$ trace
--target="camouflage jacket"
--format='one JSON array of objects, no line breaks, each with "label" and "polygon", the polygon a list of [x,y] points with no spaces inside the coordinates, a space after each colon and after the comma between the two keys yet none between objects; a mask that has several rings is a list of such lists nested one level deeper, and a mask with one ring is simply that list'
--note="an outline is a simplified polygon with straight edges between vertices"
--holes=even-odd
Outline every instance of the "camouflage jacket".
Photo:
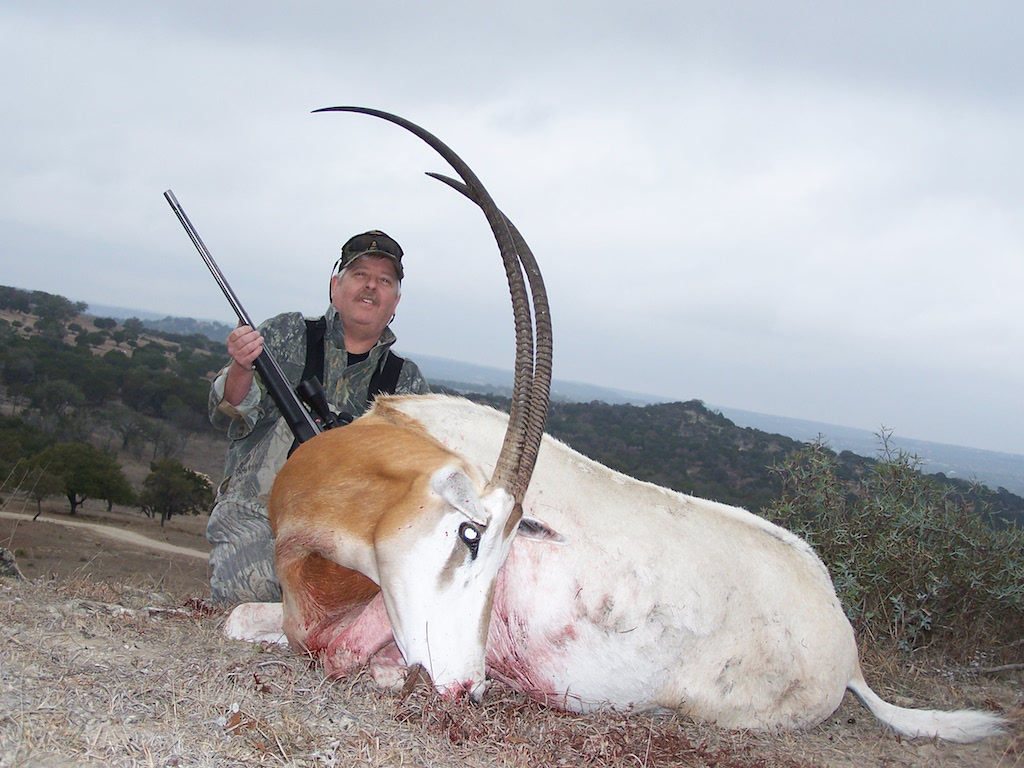
[{"label": "camouflage jacket", "polygon": [[[226,428],[230,440],[225,469],[225,478],[218,491],[218,500],[227,495],[254,500],[264,506],[275,476],[283,465],[293,441],[293,435],[259,377],[255,376],[249,392],[237,406],[232,406],[222,399],[228,363],[212,383],[209,399],[209,415],[215,427]],[[366,360],[348,366],[342,324],[334,307],[330,306],[325,314],[327,321],[324,342],[324,392],[333,409],[359,416],[366,411],[370,379],[382,357],[389,352],[397,337],[387,327]],[[301,313],[285,313],[269,319],[259,326],[265,345],[293,386],[297,385],[305,368],[306,346],[306,323]],[[415,363],[406,358],[396,386],[396,394],[424,394],[430,392],[427,383]]]}]

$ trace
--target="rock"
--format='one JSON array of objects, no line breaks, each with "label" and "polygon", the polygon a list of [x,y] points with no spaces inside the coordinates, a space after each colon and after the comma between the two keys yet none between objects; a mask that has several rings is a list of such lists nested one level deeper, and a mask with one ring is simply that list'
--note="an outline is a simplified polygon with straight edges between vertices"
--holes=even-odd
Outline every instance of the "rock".
[{"label": "rock", "polygon": [[6,548],[0,546],[0,577],[7,577],[24,580],[24,577],[17,565],[14,555]]}]

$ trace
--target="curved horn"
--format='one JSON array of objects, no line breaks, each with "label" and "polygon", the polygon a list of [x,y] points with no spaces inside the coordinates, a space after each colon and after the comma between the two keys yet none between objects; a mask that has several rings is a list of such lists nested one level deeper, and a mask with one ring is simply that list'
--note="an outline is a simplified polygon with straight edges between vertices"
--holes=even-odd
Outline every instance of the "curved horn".
[{"label": "curved horn", "polygon": [[[532,251],[515,225],[502,213],[506,225],[512,237],[517,255],[528,280],[532,297],[536,330],[535,347],[534,377],[528,401],[529,409],[526,416],[526,439],[516,475],[516,498],[521,499],[527,489],[538,454],[549,404],[552,369],[552,353],[553,339],[550,312],[546,289],[540,270]],[[477,202],[466,185],[450,177],[428,171],[427,175],[445,183],[471,200]]]},{"label": "curved horn", "polygon": [[511,492],[518,505],[522,498],[515,493],[517,467],[520,463],[526,437],[525,420],[528,409],[527,400],[533,377],[533,330],[525,284],[508,227],[503,216],[476,175],[458,155],[440,140],[419,126],[399,116],[376,109],[352,106],[336,106],[314,110],[314,112],[356,112],[380,118],[404,128],[420,138],[442,156],[464,181],[484,214],[493,233],[503,260],[512,298],[515,325],[516,357],[512,404],[509,424],[491,481],[492,485],[502,487]]}]

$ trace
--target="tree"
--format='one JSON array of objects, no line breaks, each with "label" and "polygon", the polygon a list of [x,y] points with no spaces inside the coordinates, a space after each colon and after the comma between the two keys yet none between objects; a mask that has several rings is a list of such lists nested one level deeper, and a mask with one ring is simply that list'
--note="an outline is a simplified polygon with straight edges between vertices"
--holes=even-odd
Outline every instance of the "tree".
[{"label": "tree", "polygon": [[33,464],[60,477],[63,483],[63,491],[69,502],[71,515],[75,515],[79,506],[88,498],[98,498],[114,503],[131,503],[134,499],[134,494],[120,467],[112,456],[86,443],[73,442],[58,444],[44,450],[34,458]]},{"label": "tree", "polygon": [[151,463],[151,474],[145,479],[140,497],[140,503],[145,513],[151,516],[159,514],[162,526],[173,514],[198,514],[209,509],[213,501],[212,485],[208,478],[184,466],[172,458]]},{"label": "tree", "polygon": [[152,429],[149,436],[153,443],[152,460],[172,458],[182,453],[187,443],[188,438],[187,434],[164,422],[153,420]]},{"label": "tree", "polygon": [[62,296],[34,290],[31,294],[34,313],[42,319],[56,322],[62,327],[87,308],[87,304],[80,302],[73,302]]},{"label": "tree", "polygon": [[119,393],[117,372],[110,366],[102,362],[99,362],[80,371],[75,380],[85,397],[87,403],[91,405],[101,405],[110,401]]},{"label": "tree", "polygon": [[0,286],[0,308],[9,309],[26,314],[31,310],[31,304],[28,292],[14,287],[6,286]]},{"label": "tree", "polygon": [[41,515],[41,501],[46,498],[60,494],[64,491],[64,483],[61,477],[41,467],[36,467],[24,485],[24,489],[30,498],[37,502],[37,513],[32,517],[34,521]]},{"label": "tree", "polygon": [[102,411],[104,421],[121,437],[121,450],[132,451],[134,455],[140,455],[145,441],[149,433],[149,426],[148,419],[133,409],[119,403],[110,403]]},{"label": "tree", "polygon": [[132,367],[148,371],[161,371],[167,368],[168,361],[165,353],[159,345],[151,343],[137,348],[132,352],[131,359]]},{"label": "tree", "polygon": [[9,350],[5,359],[5,364],[2,371],[3,381],[8,387],[11,395],[15,397],[26,396],[36,376],[37,361],[35,356],[27,347],[20,345]]},{"label": "tree", "polygon": [[37,386],[31,393],[31,404],[41,411],[54,415],[60,419],[64,418],[72,411],[85,403],[85,397],[80,388],[69,380],[59,379],[45,382]]},{"label": "tree", "polygon": [[118,466],[118,473],[107,482],[98,497],[106,501],[108,512],[112,508],[113,504],[132,505],[137,504],[137,494]]},{"label": "tree", "polygon": [[[188,405],[178,394],[171,394],[164,402],[161,409],[165,419],[180,430],[187,432],[200,432],[210,427],[206,411],[200,407],[200,402],[196,401],[198,395],[207,396],[207,392],[195,393],[191,389],[187,392],[180,393],[189,399]],[[205,388],[208,390],[208,384]]]},{"label": "tree", "polygon": [[91,332],[83,330],[76,335],[75,344],[80,347],[98,347],[105,343],[109,337],[108,334],[99,331]]},{"label": "tree", "polygon": [[[0,416],[0,481],[7,477],[9,472],[25,461],[28,457],[40,452],[54,441],[21,419],[16,417]],[[4,482],[0,482],[2,488]]]},{"label": "tree", "polygon": [[120,350],[112,349],[103,354],[102,358],[107,365],[114,370],[122,373],[131,368],[131,361],[130,357]]},{"label": "tree", "polygon": [[124,320],[122,324],[122,328],[127,338],[132,339],[136,339],[144,330],[144,323],[138,318],[132,317]]}]

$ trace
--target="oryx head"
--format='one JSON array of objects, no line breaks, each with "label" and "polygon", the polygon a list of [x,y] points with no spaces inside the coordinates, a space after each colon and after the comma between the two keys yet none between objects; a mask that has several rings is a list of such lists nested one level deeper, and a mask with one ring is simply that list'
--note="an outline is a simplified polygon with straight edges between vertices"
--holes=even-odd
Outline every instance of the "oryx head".
[{"label": "oryx head", "polygon": [[501,487],[481,492],[485,480],[463,466],[449,464],[431,473],[423,513],[406,519],[399,531],[383,531],[375,546],[379,581],[397,645],[408,665],[420,664],[428,671],[438,691],[447,695],[469,694],[478,701],[484,692],[484,657],[495,578],[511,547],[518,521],[514,499]]},{"label": "oryx head", "polygon": [[472,170],[449,147],[424,129],[394,114],[360,107],[332,107],[317,111],[361,112],[395,123],[420,137],[443,157],[465,183],[432,173],[480,206],[494,234],[506,272],[512,298],[516,339],[515,377],[508,429],[491,479],[486,483],[477,470],[458,460],[432,469],[423,493],[424,507],[419,514],[402,518],[401,530],[381,532],[375,547],[379,583],[398,646],[408,665],[422,664],[441,693],[453,695],[467,692],[476,700],[483,694],[485,650],[495,579],[508,554],[522,514],[521,504],[538,452],[547,413],[550,386],[552,337],[546,293],[538,266],[522,236],[500,210]]}]

